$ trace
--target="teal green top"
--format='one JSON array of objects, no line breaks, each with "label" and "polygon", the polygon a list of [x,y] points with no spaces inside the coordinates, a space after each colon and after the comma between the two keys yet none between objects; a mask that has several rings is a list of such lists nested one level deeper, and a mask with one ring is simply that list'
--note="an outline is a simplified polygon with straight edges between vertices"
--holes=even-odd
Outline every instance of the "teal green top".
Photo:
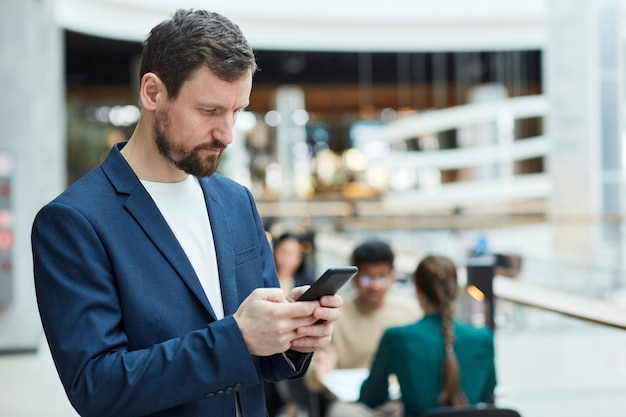
[{"label": "teal green top", "polygon": [[[440,327],[441,314],[428,314],[416,323],[399,327],[393,327],[386,330],[381,340],[368,377],[363,383],[360,393],[360,401],[373,408],[378,406],[389,400],[388,387],[388,378],[391,373],[397,375],[406,414],[418,415],[438,406],[438,398],[442,385],[442,368],[444,360],[445,349]],[[455,339],[454,349],[459,363],[461,386],[470,404],[485,402],[492,402],[496,382],[493,333],[490,328],[477,328],[454,320]]]}]

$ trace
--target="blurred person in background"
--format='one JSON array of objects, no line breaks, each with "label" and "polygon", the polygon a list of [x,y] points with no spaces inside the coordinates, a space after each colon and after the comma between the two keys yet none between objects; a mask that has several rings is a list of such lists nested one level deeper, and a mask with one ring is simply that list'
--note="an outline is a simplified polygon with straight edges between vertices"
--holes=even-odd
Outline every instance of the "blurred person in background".
[{"label": "blurred person in background", "polygon": [[41,320],[56,367],[72,406],[83,416],[266,417],[263,381],[278,381],[303,375],[314,350],[327,346],[342,303],[340,296],[327,296],[316,302],[294,302],[308,287],[294,288],[287,297],[280,288],[271,250],[250,190],[216,173],[222,153],[233,140],[233,127],[239,113],[248,105],[256,66],[254,53],[237,25],[219,14],[200,10],[178,10],[173,17],[155,26],[144,43],[141,60],[139,91],[142,113],[130,140],[115,144],[104,161],[40,210],[34,221],[31,235],[36,293]]},{"label": "blurred person in background", "polygon": [[493,402],[496,380],[493,332],[488,328],[476,328],[454,319],[453,303],[458,295],[457,272],[455,264],[445,256],[427,256],[419,263],[413,277],[419,303],[425,313],[424,317],[416,323],[386,330],[382,338],[368,377],[361,386],[360,401],[370,407],[375,408],[389,400],[389,378],[393,374],[399,384],[406,416],[418,416],[439,406],[457,406]]},{"label": "blurred person in background", "polygon": [[368,240],[356,246],[351,255],[351,264],[358,267],[359,271],[352,281],[355,291],[354,297],[345,300],[339,320],[335,324],[331,343],[327,348],[317,352],[305,379],[308,388],[314,392],[321,392],[327,400],[325,415],[331,417],[344,416],[344,407],[348,407],[349,416],[375,416],[402,415],[397,401],[390,401],[373,410],[361,404],[342,402],[324,387],[322,380],[327,373],[337,369],[369,368],[383,333],[389,327],[415,322],[423,315],[416,301],[412,298],[387,293],[395,282],[394,264],[395,254],[388,243],[378,240]]},{"label": "blurred person in background", "polygon": [[[305,255],[300,237],[296,233],[286,232],[279,235],[277,239],[272,239],[274,259],[281,288],[286,295],[295,287],[312,284],[315,279],[306,269],[304,259]],[[275,383],[265,382],[266,401],[269,417],[274,417],[280,414],[287,416],[298,416],[299,405],[294,399],[299,398],[301,403],[305,403],[308,399],[304,388],[302,379],[291,379]]]},{"label": "blurred person in background", "polygon": [[295,287],[312,284],[315,279],[311,273],[306,269],[304,261],[305,255],[301,238],[293,233],[287,232],[280,235],[277,239],[273,240],[273,250],[275,263],[280,285],[284,292],[288,293]]}]

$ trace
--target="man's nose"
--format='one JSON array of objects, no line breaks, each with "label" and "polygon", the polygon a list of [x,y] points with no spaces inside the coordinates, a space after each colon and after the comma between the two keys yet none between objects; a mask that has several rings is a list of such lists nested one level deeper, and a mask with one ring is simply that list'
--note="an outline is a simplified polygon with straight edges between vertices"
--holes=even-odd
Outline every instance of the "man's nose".
[{"label": "man's nose", "polygon": [[227,146],[231,144],[233,140],[233,131],[236,118],[232,115],[224,117],[220,119],[220,123],[215,130],[213,137],[222,143]]}]

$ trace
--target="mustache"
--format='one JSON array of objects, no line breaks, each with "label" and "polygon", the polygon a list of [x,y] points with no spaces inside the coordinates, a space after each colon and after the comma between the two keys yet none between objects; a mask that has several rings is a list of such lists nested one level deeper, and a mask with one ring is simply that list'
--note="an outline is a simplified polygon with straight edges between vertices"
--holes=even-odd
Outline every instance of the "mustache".
[{"label": "mustache", "polygon": [[217,141],[213,141],[211,142],[202,144],[195,147],[194,150],[198,151],[199,150],[209,150],[216,149],[223,150],[227,147],[224,143]]}]

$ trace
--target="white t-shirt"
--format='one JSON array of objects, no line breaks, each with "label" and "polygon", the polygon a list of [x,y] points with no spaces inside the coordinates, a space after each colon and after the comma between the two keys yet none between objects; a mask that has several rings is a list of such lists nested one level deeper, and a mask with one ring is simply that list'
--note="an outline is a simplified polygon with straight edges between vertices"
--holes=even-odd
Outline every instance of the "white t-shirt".
[{"label": "white t-shirt", "polygon": [[141,181],[152,198],[182,247],[193,267],[212,307],[218,319],[224,318],[224,314],[216,255],[212,232],[203,192],[198,179],[190,174],[184,181],[175,183],[165,183],[145,181]]}]

